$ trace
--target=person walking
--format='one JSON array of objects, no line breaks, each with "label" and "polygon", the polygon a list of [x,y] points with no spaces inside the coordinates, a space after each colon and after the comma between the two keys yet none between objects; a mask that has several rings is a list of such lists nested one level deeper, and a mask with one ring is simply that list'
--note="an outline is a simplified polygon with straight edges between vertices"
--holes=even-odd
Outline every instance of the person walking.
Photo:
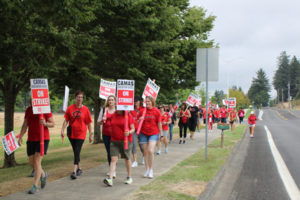
[{"label": "person walking", "polygon": [[201,125],[201,120],[203,117],[203,107],[204,106],[200,105],[198,107],[198,119],[197,128],[199,133],[200,133]]},{"label": "person walking", "polygon": [[245,110],[244,112],[243,108],[240,108],[238,112],[239,119],[240,125],[243,121],[244,116],[245,114]]},{"label": "person walking", "polygon": [[227,121],[227,111],[225,105],[223,105],[221,109],[220,107],[221,124],[222,123],[226,123]]},{"label": "person walking", "polygon": [[[153,97],[147,95],[146,100],[146,112],[145,114],[143,123],[141,127],[141,131],[139,135],[139,142],[143,145],[144,153],[145,164],[146,172],[144,173],[144,177],[149,178],[153,178],[154,176],[153,170],[154,152],[155,146],[159,138],[159,134],[163,135],[162,130],[161,118],[161,114],[160,112],[155,106],[156,103]],[[143,114],[141,111],[138,115],[138,119],[142,121]]]},{"label": "person walking", "polygon": [[[181,109],[178,115],[179,121],[180,138],[179,143],[180,145],[181,143],[185,144],[185,141],[187,134],[188,120],[191,116],[190,112],[187,108],[186,102],[181,105]],[[182,131],[184,131],[184,135],[183,133]]]},{"label": "person walking", "polygon": [[161,135],[160,136],[159,142],[156,144],[158,144],[158,148],[157,155],[160,155],[161,153],[161,143],[164,143],[165,147],[165,153],[168,153],[168,126],[171,122],[171,118],[168,112],[165,112],[165,109],[163,105],[162,105],[158,107],[161,113],[161,118],[162,130],[163,134]]},{"label": "person walking", "polygon": [[254,131],[256,123],[256,119],[257,120],[255,113],[254,115],[254,111],[251,111],[251,112],[248,118],[249,129],[250,137],[252,137],[253,139],[254,135]]},{"label": "person walking", "polygon": [[33,165],[34,173],[34,182],[28,192],[30,194],[35,194],[39,188],[38,186],[39,180],[41,189],[45,188],[47,179],[49,174],[43,170],[42,165],[42,160],[44,156],[40,156],[40,125],[42,124],[44,128],[44,155],[46,155],[48,148],[50,139],[49,128],[54,128],[54,122],[52,114],[53,113],[43,114],[43,119],[40,119],[38,114],[33,114],[32,106],[30,105],[26,110],[24,119],[20,133],[19,139],[18,140],[18,144],[21,146],[23,142],[23,137],[28,128],[27,149],[27,154],[29,158],[29,162],[32,167]]},{"label": "person walking", "polygon": [[[135,97],[134,100],[134,110],[129,112],[132,115],[135,127],[135,132],[133,134],[133,141],[132,152],[133,158],[132,167],[138,167],[137,156],[137,147],[139,144],[140,150],[143,156],[144,153],[142,145],[140,145],[138,141],[138,137],[136,133],[136,131],[138,128],[138,122],[137,117],[140,112],[143,112],[144,107],[142,106],[141,105],[141,99],[139,97]],[[144,157],[142,157],[142,164],[144,164]]]},{"label": "person walking", "polygon": [[235,122],[237,119],[237,113],[235,108],[234,108],[230,111],[229,116],[229,120],[231,128],[231,132],[234,133],[235,127]]},{"label": "person walking", "polygon": [[208,128],[209,132],[212,132],[213,126],[213,120],[214,116],[213,111],[214,110],[210,109],[210,113],[208,115]]},{"label": "person walking", "polygon": [[92,130],[91,123],[92,123],[90,111],[86,106],[82,104],[84,96],[84,93],[81,91],[76,91],[75,96],[75,104],[69,106],[66,111],[64,117],[65,119],[62,126],[61,133],[61,137],[64,138],[64,131],[68,124],[67,135],[72,146],[73,151],[74,155],[74,164],[73,171],[70,176],[71,179],[75,179],[82,174],[82,170],[80,166],[80,155],[83,143],[86,138],[87,128],[89,132],[89,142],[92,143]]},{"label": "person walking", "polygon": [[190,113],[189,124],[188,122],[189,126],[190,134],[190,139],[195,139],[193,138],[194,134],[194,133],[196,129],[198,117],[198,113],[199,111],[197,105],[196,107],[196,103],[195,102],[193,106],[189,108]]},{"label": "person walking", "polygon": [[174,125],[177,119],[175,111],[173,112],[172,113],[173,105],[171,104],[169,104],[169,114],[171,118],[171,123],[169,123],[169,142],[171,145],[173,138],[173,131]]},{"label": "person walking", "polygon": [[[109,177],[104,179],[103,182],[108,186],[113,186],[113,178],[116,171],[116,165],[119,158],[119,154],[120,155],[122,156],[120,157],[125,159],[125,163],[127,174],[127,176],[124,182],[126,184],[131,184],[133,180],[132,181],[131,172],[131,163],[132,141],[132,135],[135,131],[135,127],[132,115],[129,112],[128,119],[128,124],[129,130],[125,130],[124,126],[125,122],[125,111],[123,111],[117,110],[111,117],[111,126],[112,128],[110,148],[111,161],[110,168]],[[128,147],[127,149],[123,148],[125,147],[125,137],[128,137]]]},{"label": "person walking", "polygon": [[[112,132],[111,121],[111,116],[115,113],[116,107],[116,97],[113,95],[109,95],[106,101],[104,108],[101,109],[99,115],[97,122],[98,125],[102,125],[102,136],[105,148],[107,153],[107,158],[108,164],[110,167],[111,159],[110,150],[111,136]],[[109,174],[108,172],[107,175]]]}]

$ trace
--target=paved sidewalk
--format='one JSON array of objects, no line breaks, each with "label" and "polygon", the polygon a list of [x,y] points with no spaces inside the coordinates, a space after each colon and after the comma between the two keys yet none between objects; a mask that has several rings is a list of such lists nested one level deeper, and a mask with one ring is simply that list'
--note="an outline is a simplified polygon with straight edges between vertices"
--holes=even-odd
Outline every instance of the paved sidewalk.
[{"label": "paved sidewalk", "polygon": [[[123,183],[126,177],[126,172],[124,160],[119,160],[117,164],[117,177],[114,181],[113,187],[108,187],[103,183],[103,179],[105,178],[108,171],[108,165],[103,164],[83,172],[84,173],[75,180],[71,180],[69,176],[52,182],[47,183],[45,189],[38,191],[36,194],[32,195],[27,194],[27,191],[20,192],[0,198],[2,200],[23,200],[27,199],[33,200],[37,199],[50,200],[60,199],[69,200],[85,199],[94,200],[98,199],[115,200],[125,199],[129,195],[144,185],[150,183],[153,179],[144,178],[143,175],[145,171],[144,165],[139,164],[137,168],[132,168],[132,174],[133,182],[130,186]],[[178,140],[175,140],[169,147],[169,154],[164,154],[164,147],[162,147],[162,154],[158,156],[155,154],[154,163],[154,178],[159,176],[166,172],[181,161],[185,159],[205,146],[205,130],[202,129],[200,134],[195,132],[195,139],[193,140],[187,139],[186,144],[178,144]],[[208,140],[209,142],[220,136],[221,131],[214,128],[213,132],[208,134]],[[30,185],[28,185],[29,190]]]}]

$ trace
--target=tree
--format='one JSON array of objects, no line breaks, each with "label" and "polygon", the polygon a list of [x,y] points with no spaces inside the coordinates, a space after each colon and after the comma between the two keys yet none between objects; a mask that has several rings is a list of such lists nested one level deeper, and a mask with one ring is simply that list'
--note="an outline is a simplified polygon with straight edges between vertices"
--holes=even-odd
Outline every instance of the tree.
[{"label": "tree", "polygon": [[299,68],[300,70],[300,64],[296,57],[294,55],[289,65],[289,77],[290,83],[290,94],[292,98],[295,98],[299,90],[298,90],[297,86],[299,82],[297,81],[298,77],[300,77]]},{"label": "tree", "polygon": [[222,103],[222,101],[225,97],[224,92],[223,90],[216,90],[214,94],[215,100],[217,102],[213,102],[219,105],[223,104]]},{"label": "tree", "polygon": [[248,92],[248,96],[250,100],[254,105],[259,107],[262,106],[267,106],[269,102],[270,97],[269,93],[270,89],[269,81],[267,78],[266,74],[261,67],[257,72],[257,77],[255,78],[253,78],[252,83],[250,87]]},{"label": "tree", "polygon": [[229,97],[235,97],[236,99],[237,104],[236,107],[238,108],[242,107],[244,108],[249,106],[250,102],[250,101],[247,95],[244,94],[240,86],[239,90],[236,86],[233,86],[233,87],[229,89]]}]

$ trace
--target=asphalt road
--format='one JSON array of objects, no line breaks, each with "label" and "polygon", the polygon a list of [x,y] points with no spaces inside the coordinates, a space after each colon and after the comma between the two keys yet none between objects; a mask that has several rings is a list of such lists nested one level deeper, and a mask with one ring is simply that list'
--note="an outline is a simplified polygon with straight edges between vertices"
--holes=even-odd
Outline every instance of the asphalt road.
[{"label": "asphalt road", "polygon": [[247,153],[240,176],[236,182],[230,195],[230,199],[253,200],[281,200],[290,199],[287,193],[280,177],[272,154],[268,142],[266,132],[264,128],[265,124],[267,126],[271,133],[275,143],[293,178],[299,189],[300,187],[300,159],[299,155],[300,151],[300,132],[298,128],[300,124],[300,113],[287,110],[266,109],[263,114],[262,121],[258,121],[255,130],[255,137],[251,138]]}]

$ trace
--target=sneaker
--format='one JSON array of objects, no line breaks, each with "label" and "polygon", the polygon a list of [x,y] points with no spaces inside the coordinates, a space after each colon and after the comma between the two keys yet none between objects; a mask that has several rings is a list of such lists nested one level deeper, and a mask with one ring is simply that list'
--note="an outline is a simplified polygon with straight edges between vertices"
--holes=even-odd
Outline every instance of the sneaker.
[{"label": "sneaker", "polygon": [[161,150],[158,150],[156,154],[159,155],[161,154]]},{"label": "sneaker", "polygon": [[106,185],[111,187],[113,184],[113,180],[110,178],[105,178],[103,181],[105,185],[106,183]]},{"label": "sneaker", "polygon": [[127,177],[124,182],[126,184],[131,184],[133,181],[131,177]]},{"label": "sneaker", "polygon": [[41,177],[40,179],[41,183],[41,189],[42,189],[46,186],[46,182],[49,176],[48,172],[45,172],[45,177]]},{"label": "sneaker", "polygon": [[167,155],[168,151],[168,148],[165,148],[165,152]]},{"label": "sneaker", "polygon": [[182,140],[180,140],[179,143],[180,145],[182,142]]},{"label": "sneaker", "polygon": [[[114,172],[113,175],[113,179],[117,178],[116,177],[116,172]],[[110,176],[110,172],[109,171],[106,175],[109,177]]]},{"label": "sneaker", "polygon": [[77,179],[76,173],[75,172],[72,172],[71,176],[70,174],[70,178],[74,180],[75,179]]},{"label": "sneaker", "polygon": [[153,174],[153,170],[151,170],[153,169],[149,170],[148,178],[152,179],[154,176]]},{"label": "sneaker", "polygon": [[142,165],[144,165],[145,164],[144,157],[142,159]]},{"label": "sneaker", "polygon": [[133,169],[134,167],[138,167],[138,164],[135,160],[132,164]]},{"label": "sneaker", "polygon": [[148,170],[144,173],[144,177],[147,178],[149,175],[149,170]]},{"label": "sneaker", "polygon": [[183,140],[183,144],[185,144],[185,140]]},{"label": "sneaker", "polygon": [[31,174],[27,177],[34,177],[34,170],[32,170]]},{"label": "sneaker", "polygon": [[250,137],[253,138],[255,136],[252,134],[250,134]]},{"label": "sneaker", "polygon": [[34,185],[33,184],[28,192],[28,194],[35,194],[37,192],[38,188],[38,187]]},{"label": "sneaker", "polygon": [[76,176],[80,176],[83,172],[81,168],[78,168],[76,172]]}]

